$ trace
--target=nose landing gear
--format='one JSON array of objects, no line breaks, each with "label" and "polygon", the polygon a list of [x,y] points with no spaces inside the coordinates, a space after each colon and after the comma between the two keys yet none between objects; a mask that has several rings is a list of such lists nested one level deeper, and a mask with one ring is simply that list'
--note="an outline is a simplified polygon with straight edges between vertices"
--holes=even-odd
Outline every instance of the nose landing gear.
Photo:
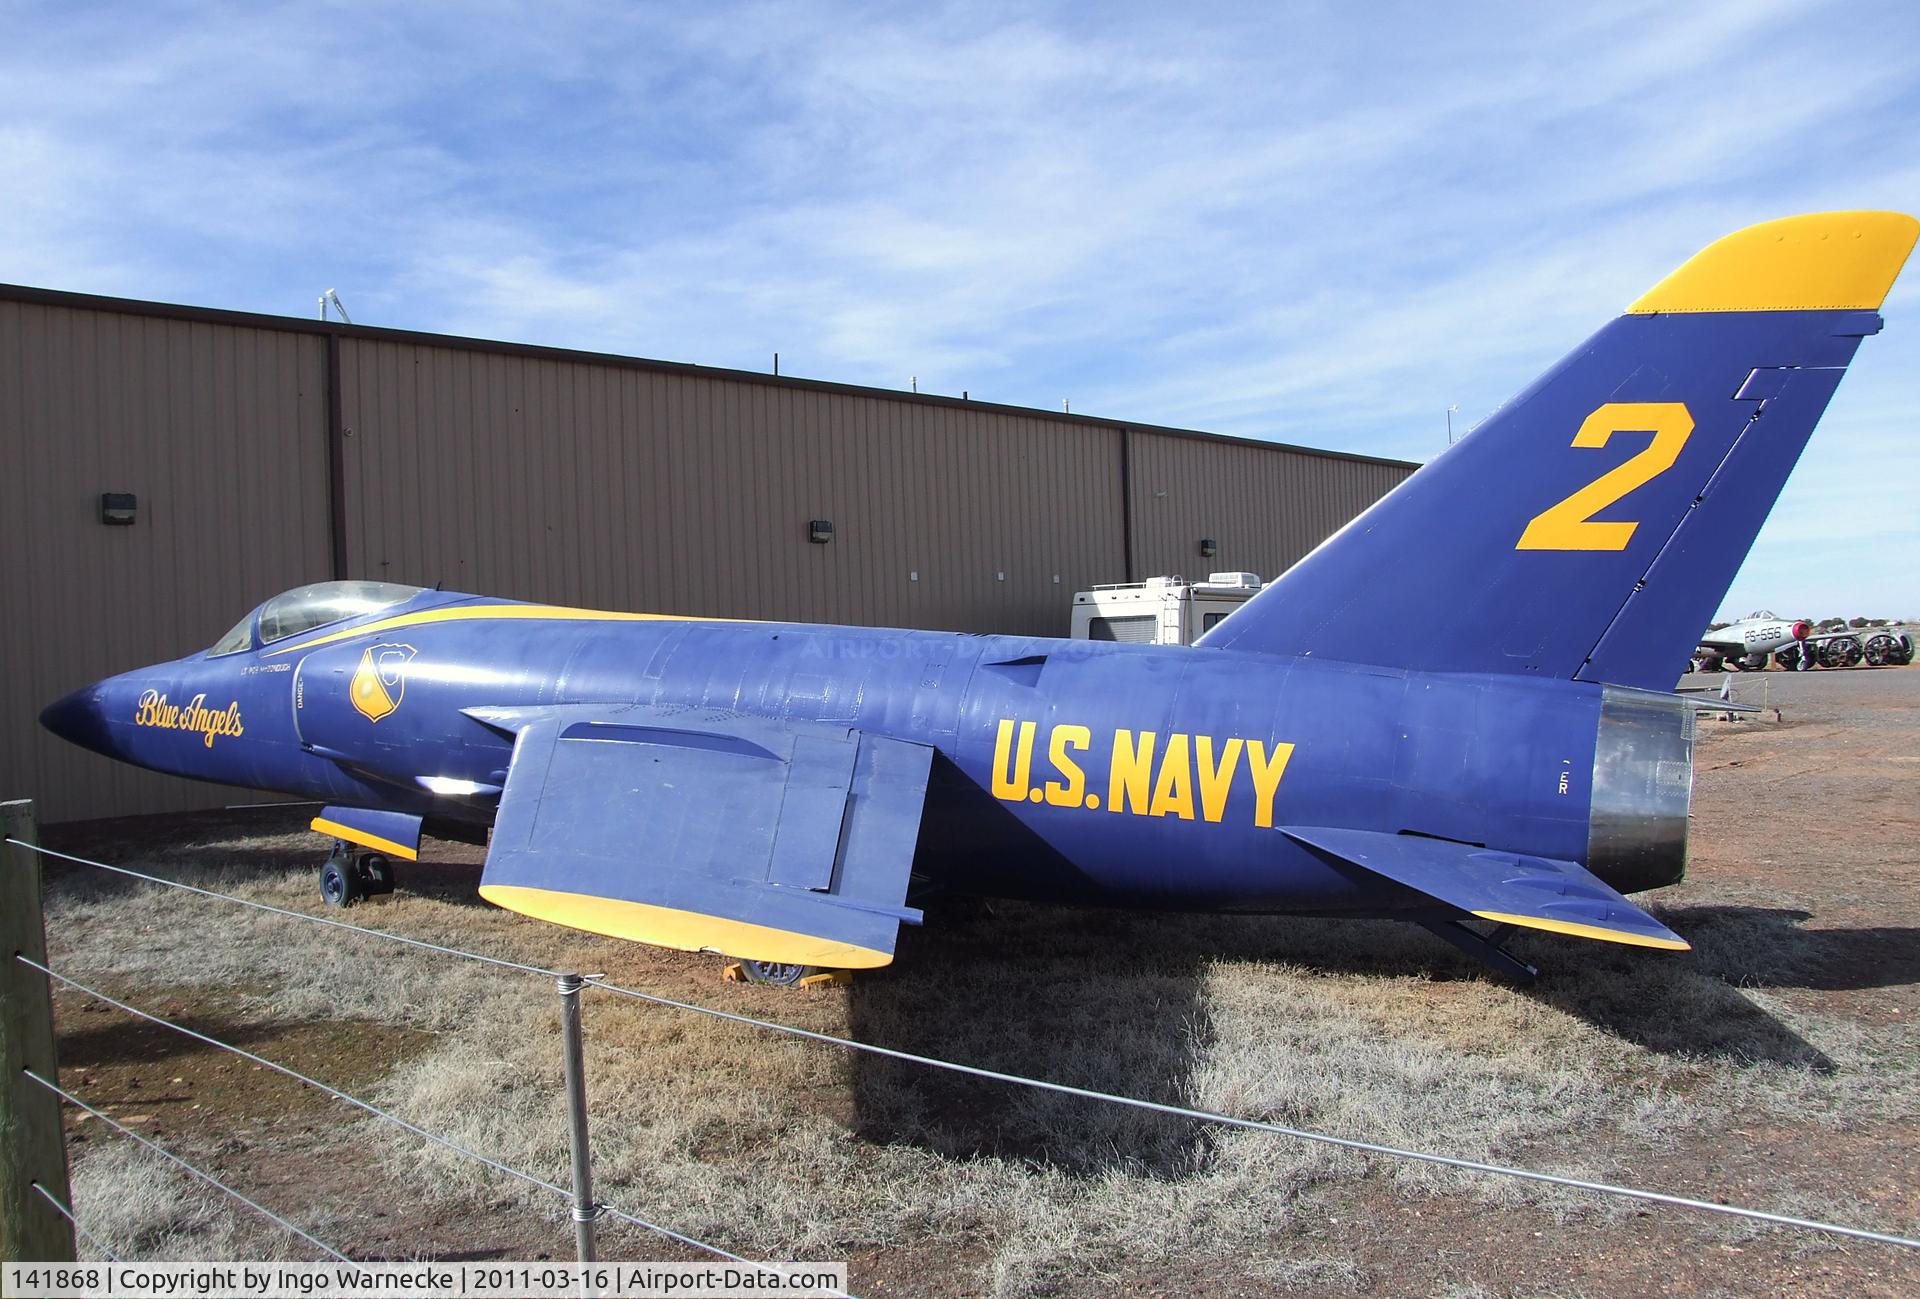
[{"label": "nose landing gear", "polygon": [[373,896],[392,893],[394,889],[393,871],[389,859],[384,855],[336,840],[333,850],[318,873],[321,896],[328,906],[346,908]]}]

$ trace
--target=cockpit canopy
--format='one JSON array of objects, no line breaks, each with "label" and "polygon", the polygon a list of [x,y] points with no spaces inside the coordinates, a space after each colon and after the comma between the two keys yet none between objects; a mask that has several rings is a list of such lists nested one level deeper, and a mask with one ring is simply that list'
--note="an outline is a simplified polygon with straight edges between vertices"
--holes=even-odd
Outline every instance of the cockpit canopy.
[{"label": "cockpit canopy", "polygon": [[252,647],[254,623],[257,613],[260,645],[270,644],[323,625],[360,616],[404,603],[422,592],[423,588],[379,581],[353,580],[317,583],[290,590],[271,599],[241,620],[209,650],[214,655],[233,653]]}]

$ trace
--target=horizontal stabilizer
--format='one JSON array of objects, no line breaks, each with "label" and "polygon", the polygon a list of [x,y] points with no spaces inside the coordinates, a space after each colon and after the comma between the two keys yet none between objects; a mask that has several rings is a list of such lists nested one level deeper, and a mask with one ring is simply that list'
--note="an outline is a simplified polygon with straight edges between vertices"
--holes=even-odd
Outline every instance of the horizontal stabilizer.
[{"label": "horizontal stabilizer", "polygon": [[409,861],[417,860],[422,830],[422,818],[416,815],[388,811],[327,806],[309,823],[312,830],[362,847]]},{"label": "horizontal stabilizer", "polygon": [[708,950],[753,960],[846,968],[881,966],[891,961],[899,923],[921,917],[904,903],[931,761],[931,749],[838,726],[753,718],[722,710],[593,705],[527,710],[487,720],[518,735],[479,892],[491,902],[536,918],[617,937],[685,950]]},{"label": "horizontal stabilizer", "polygon": [[1320,853],[1363,868],[1481,919],[1582,937],[1671,950],[1688,950],[1691,945],[1577,863],[1485,849],[1443,840],[1350,829],[1282,826],[1288,837]]}]

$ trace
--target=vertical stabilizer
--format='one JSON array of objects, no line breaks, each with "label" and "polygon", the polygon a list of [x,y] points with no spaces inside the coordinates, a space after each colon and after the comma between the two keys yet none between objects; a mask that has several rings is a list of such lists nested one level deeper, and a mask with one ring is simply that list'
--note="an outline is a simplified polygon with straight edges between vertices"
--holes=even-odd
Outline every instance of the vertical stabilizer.
[{"label": "vertical stabilizer", "polygon": [[1528,674],[1661,689],[1670,687],[1729,585],[1858,346],[1882,326],[1877,311],[1920,233],[1920,222],[1900,213],[1865,211],[1816,214],[1759,224],[1721,239],[1684,264],[1455,446],[1440,455],[1201,639],[1201,645],[1437,670]]}]

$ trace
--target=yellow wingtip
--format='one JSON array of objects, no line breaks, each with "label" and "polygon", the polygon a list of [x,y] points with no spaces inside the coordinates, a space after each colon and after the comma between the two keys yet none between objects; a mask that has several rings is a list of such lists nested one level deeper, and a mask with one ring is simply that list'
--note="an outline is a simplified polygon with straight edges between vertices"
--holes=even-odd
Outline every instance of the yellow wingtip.
[{"label": "yellow wingtip", "polygon": [[1810,214],[1765,222],[1742,229],[1717,240],[1667,276],[1626,310],[1630,314],[1811,310],[1878,310],[1920,236],[1920,220],[1900,212],[1864,210]]},{"label": "yellow wingtip", "polygon": [[1475,916],[1499,923],[1515,925],[1586,938],[1663,950],[1682,951],[1691,950],[1691,944],[1679,938],[1669,939],[1623,931],[1602,926],[1559,920],[1536,916],[1475,910]]},{"label": "yellow wingtip", "polygon": [[696,912],[624,900],[517,885],[482,885],[478,891],[484,900],[532,918],[608,936],[686,951],[709,951],[757,961],[851,969],[877,968],[891,963],[893,954],[810,935]]}]

